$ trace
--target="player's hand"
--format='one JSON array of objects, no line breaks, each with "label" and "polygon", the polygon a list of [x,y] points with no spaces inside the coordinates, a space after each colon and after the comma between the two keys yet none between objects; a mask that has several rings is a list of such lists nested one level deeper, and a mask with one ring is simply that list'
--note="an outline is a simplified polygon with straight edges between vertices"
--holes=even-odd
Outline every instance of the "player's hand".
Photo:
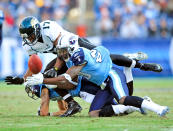
[{"label": "player's hand", "polygon": [[39,74],[33,74],[33,75],[26,78],[26,82],[28,86],[31,86],[41,84],[43,83],[44,78],[42,73],[37,73]]},{"label": "player's hand", "polygon": [[52,77],[50,78],[57,77],[58,73],[58,69],[54,67],[50,69],[45,72],[44,73],[44,77],[48,78]]},{"label": "player's hand", "polygon": [[23,84],[24,83],[24,79],[16,76],[15,77],[11,76],[7,76],[5,79],[5,83],[6,81],[7,85],[16,84]]}]

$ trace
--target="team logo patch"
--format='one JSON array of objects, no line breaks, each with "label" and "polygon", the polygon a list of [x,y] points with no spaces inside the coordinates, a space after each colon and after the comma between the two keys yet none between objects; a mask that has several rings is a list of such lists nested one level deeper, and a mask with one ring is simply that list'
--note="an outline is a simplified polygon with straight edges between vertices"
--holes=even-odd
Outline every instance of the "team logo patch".
[{"label": "team logo patch", "polygon": [[76,40],[74,36],[72,36],[69,40],[70,44],[72,45],[76,43]]}]

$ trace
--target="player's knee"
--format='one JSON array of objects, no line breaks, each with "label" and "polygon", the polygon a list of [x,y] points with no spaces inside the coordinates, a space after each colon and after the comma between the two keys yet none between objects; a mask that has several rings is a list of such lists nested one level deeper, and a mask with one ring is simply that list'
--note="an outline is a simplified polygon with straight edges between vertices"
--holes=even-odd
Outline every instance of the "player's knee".
[{"label": "player's knee", "polygon": [[120,104],[124,104],[124,103],[126,96],[124,96],[120,98],[119,102]]},{"label": "player's knee", "polygon": [[90,117],[99,117],[99,110],[94,110],[96,111],[92,111],[88,113]]}]

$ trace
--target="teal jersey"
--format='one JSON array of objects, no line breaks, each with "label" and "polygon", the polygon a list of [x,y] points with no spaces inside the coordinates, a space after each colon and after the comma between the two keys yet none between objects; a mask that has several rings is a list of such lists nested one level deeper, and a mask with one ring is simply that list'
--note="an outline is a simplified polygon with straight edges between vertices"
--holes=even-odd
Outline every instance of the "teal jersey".
[{"label": "teal jersey", "polygon": [[102,46],[99,46],[91,50],[89,50],[85,48],[80,48],[76,51],[73,54],[70,59],[66,64],[67,64],[68,68],[75,65],[75,66],[83,64],[87,63],[86,64],[82,69],[78,75],[80,75],[88,79],[89,81],[94,83],[100,86],[106,79],[107,78],[110,71],[112,67],[112,61],[110,57],[110,53],[107,49]]}]

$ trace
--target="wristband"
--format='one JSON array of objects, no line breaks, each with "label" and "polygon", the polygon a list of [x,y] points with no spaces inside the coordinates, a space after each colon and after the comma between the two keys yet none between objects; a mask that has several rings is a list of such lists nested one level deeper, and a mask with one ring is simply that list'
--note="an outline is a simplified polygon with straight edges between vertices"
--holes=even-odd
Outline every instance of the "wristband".
[{"label": "wristband", "polygon": [[54,67],[55,70],[58,71],[58,67]]},{"label": "wristband", "polygon": [[62,74],[65,78],[66,79],[71,83],[74,85],[75,85],[79,84],[77,82],[73,82],[71,76],[69,74],[65,73],[63,74]]}]

